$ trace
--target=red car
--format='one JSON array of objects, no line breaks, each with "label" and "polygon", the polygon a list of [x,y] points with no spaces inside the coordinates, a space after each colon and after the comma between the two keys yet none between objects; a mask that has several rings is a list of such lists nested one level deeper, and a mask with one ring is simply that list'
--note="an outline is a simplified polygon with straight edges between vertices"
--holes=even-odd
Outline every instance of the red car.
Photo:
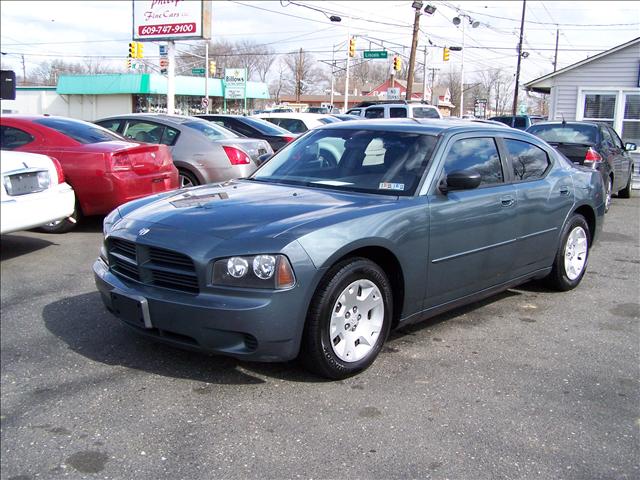
[{"label": "red car", "polygon": [[67,231],[73,227],[79,215],[93,215],[106,214],[123,203],[152,194],[178,188],[178,174],[167,145],[133,143],[102,127],[86,122],[63,117],[6,115],[0,118],[0,149],[22,151],[49,155],[57,159],[62,166],[66,180],[75,190],[77,206],[73,216],[45,227],[46,231],[57,232]]}]

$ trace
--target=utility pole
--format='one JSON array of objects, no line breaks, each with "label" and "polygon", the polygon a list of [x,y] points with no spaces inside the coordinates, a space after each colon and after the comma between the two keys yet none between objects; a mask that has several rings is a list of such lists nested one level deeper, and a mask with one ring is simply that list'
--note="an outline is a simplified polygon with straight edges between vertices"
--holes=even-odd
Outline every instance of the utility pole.
[{"label": "utility pole", "polygon": [[333,109],[334,97],[334,87],[335,65],[335,45],[333,45],[332,47],[332,51],[331,72],[331,85],[330,100],[331,106]]},{"label": "utility pole", "polygon": [[302,47],[301,49],[300,47],[299,54],[299,58],[296,78],[296,103],[300,103],[301,90],[302,74],[303,51]]},{"label": "utility pole", "polygon": [[206,100],[205,113],[209,115],[209,95],[208,91],[209,71],[209,40],[205,40],[205,93],[204,95]]},{"label": "utility pole", "polygon": [[435,80],[435,75],[438,70],[439,72],[439,68],[429,68],[432,74],[431,81],[431,90],[432,96],[431,101],[432,105],[433,105],[437,106],[437,100],[438,100],[435,96],[434,84]]},{"label": "utility pole", "polygon": [[21,55],[22,66],[23,74],[23,85],[26,85],[26,71],[25,60],[24,55]]},{"label": "utility pole", "polygon": [[462,44],[461,59],[460,82],[460,96],[459,117],[463,119],[464,111],[464,65],[465,43],[465,21],[462,21]]},{"label": "utility pole", "polygon": [[522,57],[522,51],[523,37],[524,27],[526,8],[526,0],[523,0],[522,14],[519,39],[518,50],[517,49],[518,55],[515,85],[514,98],[512,112],[512,128],[514,123],[517,110],[518,95],[519,85],[519,81],[520,69]]},{"label": "utility pole", "polygon": [[553,64],[553,71],[555,72],[557,68],[558,49],[559,41],[559,30],[557,27],[556,31],[556,35],[555,52]]},{"label": "utility pole", "polygon": [[348,105],[349,85],[349,70],[350,62],[349,43],[351,38],[350,35],[350,17],[346,17],[347,19],[347,37],[346,60],[345,84],[344,99],[344,113],[349,109]]},{"label": "utility pole", "polygon": [[168,71],[167,82],[167,114],[171,115],[175,115],[175,43],[173,40],[169,40],[167,44],[167,48],[168,58],[169,63],[167,71]]},{"label": "utility pole", "polygon": [[413,4],[415,11],[413,31],[412,44],[410,56],[405,100],[409,101],[411,99],[413,82],[415,63],[415,59],[418,39],[419,23],[421,14],[420,11],[422,7],[422,2],[416,0]]},{"label": "utility pole", "polygon": [[426,102],[426,98],[427,76],[427,48],[425,45],[424,49],[424,53],[423,74],[423,99],[422,97],[423,102]]}]

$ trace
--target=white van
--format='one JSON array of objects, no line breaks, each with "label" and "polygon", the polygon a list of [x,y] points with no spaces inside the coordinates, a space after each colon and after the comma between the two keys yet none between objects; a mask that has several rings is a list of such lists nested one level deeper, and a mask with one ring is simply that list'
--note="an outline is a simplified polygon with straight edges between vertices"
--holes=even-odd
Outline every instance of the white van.
[{"label": "white van", "polygon": [[409,103],[407,104],[399,103],[397,104],[384,104],[372,105],[363,109],[361,116],[368,119],[385,118],[420,118],[441,119],[442,116],[437,108],[431,105],[419,103]]}]

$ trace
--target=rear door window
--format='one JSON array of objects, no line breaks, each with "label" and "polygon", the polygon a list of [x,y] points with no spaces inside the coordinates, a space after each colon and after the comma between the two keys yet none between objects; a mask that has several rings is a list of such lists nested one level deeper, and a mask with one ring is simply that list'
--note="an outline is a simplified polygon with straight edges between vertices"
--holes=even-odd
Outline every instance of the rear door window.
[{"label": "rear door window", "polygon": [[480,186],[499,184],[504,183],[504,176],[500,159],[494,138],[485,137],[487,138],[471,138],[456,140],[446,155],[444,170],[444,174],[448,174],[455,171],[468,170],[478,172],[481,176],[481,181]]},{"label": "rear door window", "polygon": [[382,107],[376,107],[374,108],[369,108],[365,110],[365,118],[384,118],[384,108]]},{"label": "rear door window", "polygon": [[407,112],[406,108],[400,107],[391,107],[390,110],[390,118],[406,118],[407,116]]},{"label": "rear door window", "polygon": [[543,177],[550,165],[549,159],[545,151],[531,143],[510,139],[505,139],[504,141],[511,161],[515,180],[518,181],[535,180]]},{"label": "rear door window", "polygon": [[28,133],[20,129],[3,125],[0,129],[0,148],[4,150],[12,150],[31,143],[34,139],[34,137]]},{"label": "rear door window", "polygon": [[125,127],[124,136],[129,139],[142,142],[159,144],[161,140],[165,126],[146,121],[130,120]]}]

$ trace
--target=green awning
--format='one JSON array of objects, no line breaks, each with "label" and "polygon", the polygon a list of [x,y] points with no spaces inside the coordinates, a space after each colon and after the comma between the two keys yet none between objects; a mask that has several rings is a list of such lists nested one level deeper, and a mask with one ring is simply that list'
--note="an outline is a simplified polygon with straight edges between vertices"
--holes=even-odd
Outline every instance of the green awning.
[{"label": "green awning", "polygon": [[[153,74],[102,74],[98,75],[60,75],[56,90],[58,94],[72,95],[76,94],[81,95],[146,94],[167,94],[167,79],[163,75]],[[204,96],[205,90],[205,77],[176,76],[175,89],[176,95],[189,96]],[[262,99],[270,99],[266,83],[249,81],[247,85],[247,98]],[[209,95],[213,97],[222,97],[223,87],[221,79],[210,77],[208,87]]]}]

